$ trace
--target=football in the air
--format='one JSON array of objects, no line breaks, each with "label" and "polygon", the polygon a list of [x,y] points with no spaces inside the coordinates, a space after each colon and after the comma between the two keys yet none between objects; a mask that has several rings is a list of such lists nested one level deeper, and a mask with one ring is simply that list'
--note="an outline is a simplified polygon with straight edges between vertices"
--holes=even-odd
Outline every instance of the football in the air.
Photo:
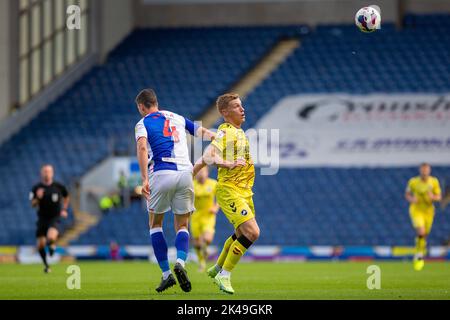
[{"label": "football in the air", "polygon": [[358,28],[363,32],[364,32],[368,33],[373,32],[380,28],[381,22],[381,16],[379,12],[379,11],[372,7],[364,7],[359,10],[358,11],[355,16],[355,23]]}]

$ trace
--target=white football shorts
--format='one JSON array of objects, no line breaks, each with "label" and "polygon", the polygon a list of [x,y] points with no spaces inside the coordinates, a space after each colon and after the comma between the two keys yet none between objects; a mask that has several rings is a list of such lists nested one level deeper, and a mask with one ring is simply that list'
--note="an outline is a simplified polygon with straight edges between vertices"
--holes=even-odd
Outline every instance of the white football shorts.
[{"label": "white football shorts", "polygon": [[175,214],[185,214],[195,211],[194,202],[194,192],[192,172],[188,171],[160,170],[150,174],[149,178],[150,190],[150,200],[147,201],[147,208],[150,213],[161,214],[165,213],[171,210]]}]

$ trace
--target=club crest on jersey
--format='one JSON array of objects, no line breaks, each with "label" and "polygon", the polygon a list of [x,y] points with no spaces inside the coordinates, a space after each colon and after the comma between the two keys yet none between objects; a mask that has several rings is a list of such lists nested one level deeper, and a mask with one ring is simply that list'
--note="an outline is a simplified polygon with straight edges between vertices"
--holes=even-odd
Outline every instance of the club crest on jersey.
[{"label": "club crest on jersey", "polygon": [[221,138],[225,135],[225,131],[221,130],[220,129],[217,133],[216,138]]},{"label": "club crest on jersey", "polygon": [[57,193],[53,193],[52,196],[52,200],[53,202],[57,202],[59,198],[58,194]]},{"label": "club crest on jersey", "polygon": [[248,214],[247,210],[243,209],[241,212],[242,217],[243,216],[246,216]]}]

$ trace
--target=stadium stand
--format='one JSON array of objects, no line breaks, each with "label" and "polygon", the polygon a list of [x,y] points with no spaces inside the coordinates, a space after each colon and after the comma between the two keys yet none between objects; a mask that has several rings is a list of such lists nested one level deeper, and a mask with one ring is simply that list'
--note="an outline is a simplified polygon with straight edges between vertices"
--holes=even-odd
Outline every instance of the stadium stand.
[{"label": "stadium stand", "polygon": [[0,224],[2,228],[0,234],[0,244],[34,244],[35,215],[28,202],[29,190],[39,177],[39,167],[44,163],[51,163],[55,165],[56,178],[65,183],[73,183],[83,174],[113,152],[128,153],[134,143],[132,134],[139,117],[133,100],[141,88],[152,87],[156,89],[162,106],[194,119],[222,92],[234,83],[268,50],[275,44],[279,36],[287,34],[290,27],[270,28],[256,28],[197,28],[136,30],[112,53],[104,65],[94,68],[65,94],[52,103],[27,126],[0,147],[0,174],[2,181],[0,196]]},{"label": "stadium stand", "polygon": [[[119,152],[126,153],[134,143],[129,134],[138,119],[132,100],[139,88],[154,86],[163,104],[174,111],[195,118],[264,54],[280,36],[297,35],[298,27],[167,29],[135,31],[112,53],[104,66],[94,68],[88,75],[20,132],[0,148],[0,175],[3,181],[0,194],[0,244],[33,244],[34,215],[25,197],[41,162],[53,162],[62,181],[69,182],[82,174],[110,153],[109,143],[114,139]],[[302,93],[346,92],[355,94],[380,92],[450,92],[450,67],[447,54],[450,50],[450,16],[431,17],[410,15],[405,18],[405,28],[399,32],[391,25],[384,25],[380,32],[366,36],[351,26],[321,26],[302,40],[302,45],[267,79],[246,98],[247,114],[246,128],[253,126],[278,100],[288,95]],[[277,176],[257,176],[254,201],[262,233],[257,244],[302,245],[410,245],[414,236],[403,195],[408,178],[416,174],[416,168],[386,169],[352,168],[318,168],[314,169],[281,169]],[[120,244],[149,244],[147,220],[144,208],[137,201],[129,208],[115,210],[103,218],[100,223],[72,244],[107,244],[114,239]],[[440,245],[450,235],[450,221],[442,216],[439,210],[429,244]],[[229,223],[219,214],[215,244],[221,244],[231,231]],[[443,180],[450,177],[450,167],[435,167],[434,174]],[[173,239],[172,216],[168,215],[166,232],[168,241]]]}]

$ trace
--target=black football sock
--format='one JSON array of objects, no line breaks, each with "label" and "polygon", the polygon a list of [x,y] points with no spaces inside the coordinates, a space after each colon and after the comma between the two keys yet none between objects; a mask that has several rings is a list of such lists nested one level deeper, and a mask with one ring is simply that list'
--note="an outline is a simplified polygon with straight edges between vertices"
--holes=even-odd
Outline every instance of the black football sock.
[{"label": "black football sock", "polygon": [[46,268],[47,267],[48,267],[46,256],[46,253],[45,248],[41,248],[40,250],[39,248],[39,253]]},{"label": "black football sock", "polygon": [[50,257],[51,256],[53,256],[55,249],[55,241],[51,240],[50,239],[47,243],[49,250]]}]

